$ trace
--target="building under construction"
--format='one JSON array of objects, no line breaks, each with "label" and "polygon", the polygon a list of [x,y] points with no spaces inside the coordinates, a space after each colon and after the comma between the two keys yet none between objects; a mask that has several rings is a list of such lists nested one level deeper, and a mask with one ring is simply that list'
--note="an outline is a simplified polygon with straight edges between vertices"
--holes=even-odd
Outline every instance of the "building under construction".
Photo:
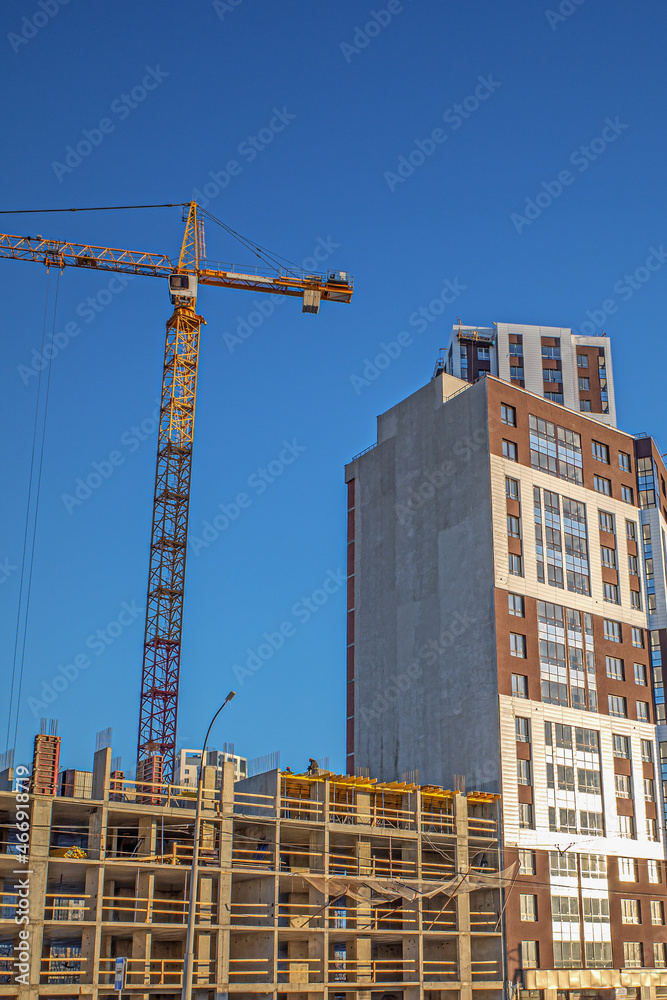
[{"label": "building under construction", "polygon": [[[238,997],[382,997],[439,1000],[500,1000],[503,991],[502,892],[513,872],[503,872],[498,843],[499,797],[455,792],[407,783],[379,783],[364,777],[270,771],[234,783],[234,764],[224,763],[221,789],[213,767],[205,767],[193,991],[201,999],[233,994]],[[95,753],[90,797],[58,794],[59,786],[42,775],[29,794],[29,864],[21,864],[15,792],[0,792],[0,869],[4,884],[0,926],[0,996],[37,997],[110,996],[114,991],[115,959],[126,957],[126,994],[148,998],[173,997],[181,992],[196,797],[193,788],[129,781],[112,772],[110,747]],[[28,930],[30,987],[16,982],[18,956],[27,957],[18,928]],[[29,924],[14,921],[23,906],[17,880],[29,879]],[[59,739],[37,736],[37,744]]]}]

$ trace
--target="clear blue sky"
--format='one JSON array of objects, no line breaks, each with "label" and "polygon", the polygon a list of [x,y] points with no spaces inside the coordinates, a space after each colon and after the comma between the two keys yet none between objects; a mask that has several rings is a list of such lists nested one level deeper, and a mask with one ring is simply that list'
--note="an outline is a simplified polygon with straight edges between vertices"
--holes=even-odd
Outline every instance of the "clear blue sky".
[{"label": "clear blue sky", "polygon": [[[667,236],[665,229],[664,3],[590,0],[562,3],[416,0],[322,3],[234,0],[129,4],[7,0],[2,6],[3,147],[1,208],[19,209],[186,201],[198,188],[211,211],[235,229],[296,262],[319,253],[356,277],[354,304],[324,306],[318,317],[301,314],[298,300],[282,301],[240,345],[233,340],[256,306],[250,293],[204,288],[197,303],[207,320],[202,345],[191,511],[193,537],[243,490],[253,501],[236,520],[189,556],[178,742],[190,746],[201,741],[210,717],[231,686],[239,695],[216,726],[213,742],[231,741],[249,757],[281,749],[283,766],[303,767],[309,756],[329,755],[333,767],[344,768],[344,589],[336,589],[309,620],[296,604],[335,577],[345,560],[344,463],[375,440],[375,417],[426,382],[457,314],[466,324],[500,321],[573,327],[599,323],[612,337],[620,427],[650,432],[664,443],[664,307],[667,267],[631,277]],[[128,769],[134,766],[143,625],[139,615],[101,652],[87,638],[117,619],[123,605],[144,605],[155,452],[153,414],[160,386],[164,328],[170,309],[163,283],[143,277],[108,289],[109,277],[67,269],[60,279],[55,331],[76,328],[52,362],[17,756],[26,759],[37,722],[28,704],[80,653],[92,662],[40,715],[58,717],[65,766],[89,767],[96,731],[112,725],[115,751]],[[13,656],[37,380],[25,373],[41,343],[48,277],[40,265],[0,260],[4,295],[1,387],[4,475],[0,586],[0,646],[8,677]],[[182,228],[179,209],[91,214],[0,217],[2,230],[177,254]],[[260,670],[240,684],[233,669],[287,620],[296,631]],[[83,503],[69,507],[62,498],[116,450],[123,459]],[[364,364],[404,330],[412,340],[378,377],[364,382]],[[247,254],[209,225],[208,256],[248,264]],[[287,440],[297,455],[261,493],[253,474],[278,460]],[[429,309],[449,282],[446,306]],[[66,151],[84,141],[80,162]]]}]

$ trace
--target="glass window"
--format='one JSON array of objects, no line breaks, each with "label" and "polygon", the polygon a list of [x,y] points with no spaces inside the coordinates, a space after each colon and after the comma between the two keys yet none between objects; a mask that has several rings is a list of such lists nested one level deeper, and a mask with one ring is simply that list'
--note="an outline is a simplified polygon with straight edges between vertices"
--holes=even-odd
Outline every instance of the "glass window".
[{"label": "glass window", "polygon": [[627,718],[627,705],[626,700],[624,697],[613,695],[608,695],[608,707],[609,715],[618,717]]},{"label": "glass window", "polygon": [[518,716],[515,719],[516,740],[519,742],[530,742],[531,736],[530,719]]},{"label": "glass window", "polygon": [[616,567],[616,550],[605,546],[601,546],[601,562],[604,567],[615,569]]},{"label": "glass window", "polygon": [[603,599],[609,603],[620,604],[618,585],[609,583],[603,583]]},{"label": "glass window", "polygon": [[601,795],[601,790],[600,771],[588,768],[577,768],[578,782],[578,790],[583,793]]},{"label": "glass window", "polygon": [[501,419],[502,423],[512,426],[516,426],[516,412],[515,408],[507,404],[503,403],[501,405]]},{"label": "glass window", "polygon": [[661,884],[661,865],[659,861],[650,859],[647,860],[648,878],[649,883],[654,884]]},{"label": "glass window", "polygon": [[624,680],[624,664],[622,659],[616,657],[606,656],[606,676],[616,680]]},{"label": "glass window", "polygon": [[635,684],[641,686],[647,686],[647,672],[645,664],[634,663],[634,676]]},{"label": "glass window", "polygon": [[664,905],[662,901],[658,900],[651,900],[650,903],[651,925],[664,925],[665,922],[664,917]]},{"label": "glass window", "polygon": [[636,526],[634,522],[626,520],[626,533],[628,540],[636,541]]},{"label": "glass window", "polygon": [[548,346],[542,345],[542,357],[552,360],[561,360],[561,355],[560,346]]},{"label": "glass window", "polygon": [[525,605],[523,596],[511,593],[508,593],[508,609],[510,615],[518,617],[525,617]]},{"label": "glass window", "polygon": [[543,369],[543,381],[551,383],[562,383],[562,372],[558,369]]},{"label": "glass window", "polygon": [[531,785],[532,781],[531,776],[531,766],[530,761],[522,759],[517,759],[517,776],[518,784],[523,785]]},{"label": "glass window", "polygon": [[592,452],[593,458],[608,465],[609,463],[609,450],[608,446],[600,442],[593,440],[592,443]]},{"label": "glass window", "polygon": [[641,596],[640,591],[630,590],[631,603],[631,607],[634,609],[641,610]]},{"label": "glass window", "polygon": [[477,347],[477,354],[478,360],[490,360],[490,347]]},{"label": "glass window", "polygon": [[553,921],[574,922],[578,922],[579,918],[579,902],[577,896],[570,896],[552,895],[551,899],[552,917]]},{"label": "glass window", "polygon": [[591,399],[581,399],[579,404],[581,412],[591,412],[592,408]]},{"label": "glass window", "polygon": [[564,765],[558,764],[557,769],[558,789],[564,791],[574,791],[574,768],[569,765]]},{"label": "glass window", "polygon": [[630,755],[629,740],[627,736],[616,734],[612,734],[613,746],[613,755],[618,758],[625,759],[629,759]]},{"label": "glass window", "polygon": [[654,779],[648,778],[643,778],[644,793],[644,797],[645,801],[654,802],[655,800],[655,783]]},{"label": "glass window", "polygon": [[520,893],[520,917],[521,921],[537,921],[537,895]]},{"label": "glass window", "polygon": [[506,496],[511,499],[519,500],[519,482],[515,479],[506,476],[505,482],[506,486]]},{"label": "glass window", "polygon": [[643,964],[643,960],[642,956],[643,952],[641,942],[623,942],[624,967],[629,968],[642,968]]},{"label": "glass window", "polygon": [[560,724],[555,724],[556,747],[563,748],[572,749],[572,726]]},{"label": "glass window", "polygon": [[618,643],[622,642],[622,626],[620,622],[604,619],[603,623],[604,633],[604,637],[607,641],[618,642]]},{"label": "glass window", "polygon": [[517,462],[518,458],[517,446],[515,442],[503,439],[502,444],[502,453],[505,458],[512,461]]},{"label": "glass window", "polygon": [[596,475],[593,476],[593,488],[598,492],[611,496],[611,481],[607,478]]},{"label": "glass window", "polygon": [[638,560],[636,555],[629,554],[628,557],[628,571],[630,575],[638,576]]},{"label": "glass window", "polygon": [[580,811],[580,833],[585,836],[595,837],[596,836],[604,837],[604,827],[603,816],[601,812],[587,811]]},{"label": "glass window", "polygon": [[581,956],[581,946],[579,941],[554,941],[553,945],[554,957],[554,968],[581,968],[582,963]]},{"label": "glass window", "polygon": [[618,818],[619,836],[625,839],[635,839],[635,825],[633,816],[619,815]]},{"label": "glass window", "polygon": [[631,472],[631,462],[630,455],[622,451],[619,451],[619,467],[621,471]]},{"label": "glass window", "polygon": [[634,503],[633,493],[633,489],[625,485],[621,485],[621,500],[627,503],[632,504]]},{"label": "glass window", "polygon": [[635,858],[630,858],[618,857],[618,875],[619,881],[630,882],[637,882],[637,864]]},{"label": "glass window", "polygon": [[654,968],[667,968],[667,958],[666,953],[667,949],[665,943],[661,942],[654,942],[653,946],[654,958]]},{"label": "glass window", "polygon": [[641,756],[643,762],[653,762],[653,745],[651,740],[643,739],[641,741]]},{"label": "glass window", "polygon": [[528,803],[519,803],[519,827],[522,829],[533,829],[533,816],[532,805]]},{"label": "glass window", "polygon": [[640,904],[638,899],[621,899],[621,904],[622,924],[638,924],[641,922],[640,917]]},{"label": "glass window", "polygon": [[526,637],[520,634],[510,633],[510,652],[512,656],[523,658],[526,658]]},{"label": "glass window", "polygon": [[[600,968],[612,968],[612,954],[610,942],[594,941],[585,941],[585,948],[586,967],[591,969]],[[585,898],[584,903],[589,903],[594,904],[597,900],[586,900]],[[608,910],[608,900],[599,900],[602,904],[607,903]]]},{"label": "glass window", "polygon": [[607,874],[607,861],[605,855],[595,855],[581,854],[580,858],[581,872],[582,878],[606,878]]},{"label": "glass window", "polygon": [[538,957],[538,945],[537,941],[521,941],[521,965],[523,969],[534,969],[539,968]]},{"label": "glass window", "polygon": [[636,717],[638,721],[646,722],[650,721],[649,711],[649,707],[648,702],[640,701],[636,701]]},{"label": "glass window", "polygon": [[528,691],[527,676],[512,674],[512,697],[528,698]]},{"label": "glass window", "polygon": [[588,368],[588,356],[585,354],[577,354],[577,366],[581,368]]},{"label": "glass window", "polygon": [[576,748],[581,751],[593,753],[598,753],[598,731],[581,728],[576,728],[575,732]]},{"label": "glass window", "polygon": [[599,510],[599,529],[605,531],[614,533],[615,529],[614,524],[614,515],[605,511]]},{"label": "glass window", "polygon": [[589,391],[590,389],[590,380],[588,376],[583,376],[578,378],[578,386],[580,390]]},{"label": "glass window", "polygon": [[631,782],[631,778],[629,775],[619,774],[614,774],[615,792],[616,798],[621,798],[628,799],[632,798]]},{"label": "glass window", "polygon": [[643,629],[632,626],[632,646],[639,648],[643,648],[644,646]]},{"label": "glass window", "polygon": [[520,527],[520,520],[518,517],[511,515],[507,515],[507,519],[508,537],[521,538]]},{"label": "glass window", "polygon": [[577,878],[577,866],[576,855],[568,853],[565,851],[550,851],[550,873],[552,876],[573,877]]},{"label": "glass window", "polygon": [[518,853],[519,857],[519,875],[536,875],[536,855],[534,850],[526,849],[519,849]]}]

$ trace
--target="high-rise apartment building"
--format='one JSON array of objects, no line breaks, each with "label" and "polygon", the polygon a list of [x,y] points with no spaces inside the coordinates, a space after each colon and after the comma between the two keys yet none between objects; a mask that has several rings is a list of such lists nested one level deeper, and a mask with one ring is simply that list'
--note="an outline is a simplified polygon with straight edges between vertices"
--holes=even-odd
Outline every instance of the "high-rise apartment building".
[{"label": "high-rise apartment building", "polygon": [[607,336],[585,336],[573,334],[572,330],[565,328],[496,323],[490,328],[456,325],[436,367],[436,373],[442,371],[472,383],[482,375],[491,374],[567,407],[585,413],[602,422],[615,426],[616,420],[610,342]]},{"label": "high-rise apartment building", "polygon": [[[420,782],[450,786],[464,777],[468,788],[502,793],[504,862],[521,861],[517,883],[506,899],[507,976],[544,1000],[574,1000],[582,990],[624,987],[644,1000],[667,996],[665,829],[667,750],[662,660],[667,652],[667,471],[654,441],[613,428],[613,395],[608,343],[593,337],[585,353],[593,371],[603,349],[610,414],[602,415],[546,400],[541,383],[535,392],[490,374],[471,385],[445,372],[378,418],[377,444],[348,464],[348,773],[367,767],[383,781],[417,769]],[[540,340],[560,338],[564,399],[568,400],[564,355],[575,372],[581,337],[563,344],[565,331],[540,331]],[[489,351],[504,342],[499,327]]]},{"label": "high-rise apartment building", "polygon": [[[197,787],[201,767],[201,750],[193,749],[180,749],[176,754],[174,774],[174,783],[178,785]],[[247,777],[247,758],[235,754],[233,746],[229,747],[227,743],[222,751],[211,749],[206,751],[206,765],[216,768],[218,787],[221,787],[223,767],[226,762],[234,763],[234,770],[235,780],[241,780]]]}]

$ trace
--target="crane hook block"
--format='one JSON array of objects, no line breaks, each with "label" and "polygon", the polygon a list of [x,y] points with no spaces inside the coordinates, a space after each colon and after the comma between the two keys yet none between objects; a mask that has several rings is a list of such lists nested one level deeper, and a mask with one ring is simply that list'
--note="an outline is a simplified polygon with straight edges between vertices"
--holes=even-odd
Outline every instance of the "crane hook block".
[{"label": "crane hook block", "polygon": [[312,313],[317,314],[319,310],[321,298],[321,292],[317,289],[304,289],[302,313]]}]

